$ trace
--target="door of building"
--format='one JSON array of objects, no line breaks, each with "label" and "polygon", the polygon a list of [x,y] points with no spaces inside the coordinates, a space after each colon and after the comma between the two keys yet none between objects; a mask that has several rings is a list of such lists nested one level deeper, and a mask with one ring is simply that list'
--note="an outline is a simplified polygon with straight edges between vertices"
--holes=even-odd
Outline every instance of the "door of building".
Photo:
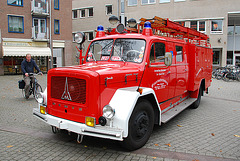
[{"label": "door of building", "polygon": [[239,66],[240,68],[240,54],[236,54],[234,55],[235,57],[235,66]]},{"label": "door of building", "polygon": [[53,51],[53,68],[60,67],[64,66],[63,65],[63,49],[61,48],[54,48]]},{"label": "door of building", "polygon": [[44,39],[46,35],[46,19],[44,19],[34,18],[33,21],[33,26],[34,38],[37,39]]}]

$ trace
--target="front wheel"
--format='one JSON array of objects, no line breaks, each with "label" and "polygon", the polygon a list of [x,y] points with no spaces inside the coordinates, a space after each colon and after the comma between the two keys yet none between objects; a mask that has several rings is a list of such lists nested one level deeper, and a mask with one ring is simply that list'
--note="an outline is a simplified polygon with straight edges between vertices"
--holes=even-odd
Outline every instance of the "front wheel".
[{"label": "front wheel", "polygon": [[34,93],[34,97],[36,100],[37,102],[37,100],[42,92],[43,92],[42,89],[42,87],[37,83],[35,86]]},{"label": "front wheel", "polygon": [[154,113],[152,105],[147,101],[145,100],[143,101],[139,101],[135,107],[129,121],[128,130],[128,137],[124,139],[123,144],[123,146],[127,149],[131,150],[135,150],[140,148],[145,145],[149,138],[152,132],[154,124]]}]

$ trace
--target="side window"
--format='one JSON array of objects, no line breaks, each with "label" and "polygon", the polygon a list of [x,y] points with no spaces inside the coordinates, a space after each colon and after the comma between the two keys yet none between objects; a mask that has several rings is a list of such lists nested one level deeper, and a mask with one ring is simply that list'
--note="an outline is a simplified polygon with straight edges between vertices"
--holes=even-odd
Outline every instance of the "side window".
[{"label": "side window", "polygon": [[155,50],[156,62],[164,62],[165,50],[165,44],[163,43],[155,43]]},{"label": "side window", "polygon": [[182,62],[183,60],[183,47],[181,46],[176,46],[176,54],[177,52],[176,59],[177,62]]},{"label": "side window", "polygon": [[151,63],[162,62],[164,62],[165,50],[165,44],[163,43],[157,42],[153,44],[152,45],[150,55],[150,59]]}]

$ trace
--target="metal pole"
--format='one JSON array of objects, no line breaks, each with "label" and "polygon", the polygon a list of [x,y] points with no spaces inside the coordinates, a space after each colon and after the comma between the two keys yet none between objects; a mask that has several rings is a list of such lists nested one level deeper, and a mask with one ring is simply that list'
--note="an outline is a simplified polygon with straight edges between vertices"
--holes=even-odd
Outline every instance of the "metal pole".
[{"label": "metal pole", "polygon": [[121,0],[116,0],[118,1],[117,4],[117,16],[119,19],[119,5],[120,7],[119,2]]},{"label": "metal pole", "polygon": [[50,33],[49,37],[50,45],[51,55],[51,59],[50,68],[53,68],[53,56],[52,41],[52,6],[51,8],[52,4],[52,0],[49,0],[50,2],[49,1],[50,5],[50,12],[49,10],[50,14],[50,18],[49,16],[50,20],[50,24],[49,35]]}]

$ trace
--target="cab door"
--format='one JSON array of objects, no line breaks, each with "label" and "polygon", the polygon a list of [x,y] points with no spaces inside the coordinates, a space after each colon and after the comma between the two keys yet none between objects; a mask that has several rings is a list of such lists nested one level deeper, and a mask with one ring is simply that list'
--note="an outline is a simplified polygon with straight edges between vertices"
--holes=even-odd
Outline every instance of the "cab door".
[{"label": "cab door", "polygon": [[147,76],[145,77],[144,82],[146,82],[148,87],[152,88],[155,92],[157,98],[159,102],[159,103],[164,101],[168,99],[169,87],[169,79],[170,69],[164,63],[164,58],[166,50],[166,46],[165,42],[158,41],[154,41],[151,45],[151,49],[149,57],[149,64],[146,69],[145,71]]}]

